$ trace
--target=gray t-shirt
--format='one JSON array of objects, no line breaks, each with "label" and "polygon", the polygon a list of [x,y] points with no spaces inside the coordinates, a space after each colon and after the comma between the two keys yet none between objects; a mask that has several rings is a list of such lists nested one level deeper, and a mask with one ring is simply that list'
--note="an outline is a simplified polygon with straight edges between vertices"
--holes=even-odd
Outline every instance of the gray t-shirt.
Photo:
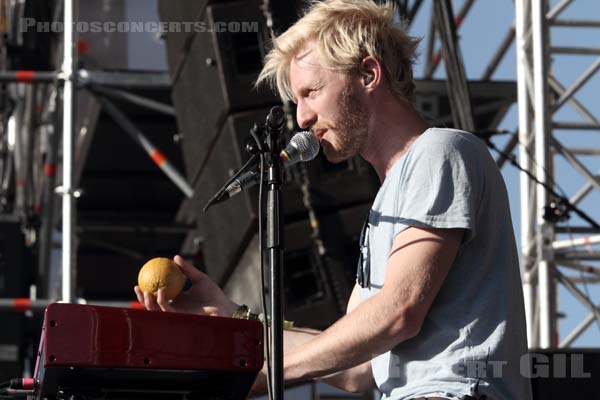
[{"label": "gray t-shirt", "polygon": [[372,364],[374,378],[385,399],[408,399],[424,396],[435,396],[456,399],[472,393],[479,380],[477,395],[486,394],[490,400],[529,400],[531,396],[529,381],[520,374],[520,358],[527,353],[524,308],[517,254],[506,190],[501,174],[484,144],[472,134],[456,130],[431,128],[423,133],[389,171],[377,195],[369,215],[365,260],[360,267],[370,269],[370,288],[361,288],[360,294],[363,301],[378,292],[384,284],[387,263],[394,237],[408,227],[461,228],[466,229],[458,254],[417,336],[398,345],[390,351],[374,358]]}]

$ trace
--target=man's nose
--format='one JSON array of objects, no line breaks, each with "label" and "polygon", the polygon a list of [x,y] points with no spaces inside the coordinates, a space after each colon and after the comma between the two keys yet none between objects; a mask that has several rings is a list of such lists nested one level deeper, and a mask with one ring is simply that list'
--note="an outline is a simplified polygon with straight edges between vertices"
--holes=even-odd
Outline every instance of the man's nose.
[{"label": "man's nose", "polygon": [[304,101],[299,101],[297,107],[296,113],[297,119],[298,124],[301,129],[306,129],[310,127],[316,123],[316,113],[309,107],[308,107]]}]

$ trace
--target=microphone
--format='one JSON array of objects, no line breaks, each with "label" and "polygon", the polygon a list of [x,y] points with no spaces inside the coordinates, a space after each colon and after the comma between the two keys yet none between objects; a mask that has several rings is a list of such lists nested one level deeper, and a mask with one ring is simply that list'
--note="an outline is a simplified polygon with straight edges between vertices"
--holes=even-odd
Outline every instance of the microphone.
[{"label": "microphone", "polygon": [[[283,167],[288,167],[299,162],[305,162],[313,160],[318,154],[320,147],[318,139],[308,131],[302,131],[295,134],[290,140],[287,146],[281,151],[280,156],[283,162]],[[258,171],[250,171],[243,174],[226,187],[222,196],[220,196],[217,202],[223,201],[257,184],[260,178]]]},{"label": "microphone", "polygon": [[299,162],[305,162],[313,160],[318,154],[320,149],[320,145],[318,139],[313,134],[308,131],[302,131],[295,134],[290,140],[286,147],[281,151],[280,156],[285,167],[293,165]]}]

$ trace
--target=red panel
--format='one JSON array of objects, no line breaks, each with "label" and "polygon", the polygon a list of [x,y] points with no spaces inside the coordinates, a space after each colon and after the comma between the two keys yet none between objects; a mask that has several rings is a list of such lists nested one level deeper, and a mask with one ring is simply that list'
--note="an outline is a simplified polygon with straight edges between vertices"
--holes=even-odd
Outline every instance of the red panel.
[{"label": "red panel", "polygon": [[44,363],[46,367],[55,366],[168,369],[208,370],[229,371],[259,371],[263,363],[262,325],[258,322],[237,319],[108,307],[56,303],[47,307],[44,324],[44,332],[46,349]]}]

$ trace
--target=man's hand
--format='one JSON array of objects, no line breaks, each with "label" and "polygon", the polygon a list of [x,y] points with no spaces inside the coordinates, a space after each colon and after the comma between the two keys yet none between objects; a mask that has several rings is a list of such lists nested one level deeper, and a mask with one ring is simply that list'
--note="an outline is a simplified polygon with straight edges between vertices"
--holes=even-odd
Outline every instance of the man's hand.
[{"label": "man's hand", "polygon": [[133,288],[139,302],[145,305],[147,310],[189,313],[204,315],[231,317],[239,306],[229,299],[219,287],[205,274],[187,262],[181,256],[175,256],[174,261],[188,278],[192,284],[191,288],[181,293],[172,301],[167,300],[162,289],[158,291],[156,300],[151,293],[146,292],[142,292],[138,285]]}]

